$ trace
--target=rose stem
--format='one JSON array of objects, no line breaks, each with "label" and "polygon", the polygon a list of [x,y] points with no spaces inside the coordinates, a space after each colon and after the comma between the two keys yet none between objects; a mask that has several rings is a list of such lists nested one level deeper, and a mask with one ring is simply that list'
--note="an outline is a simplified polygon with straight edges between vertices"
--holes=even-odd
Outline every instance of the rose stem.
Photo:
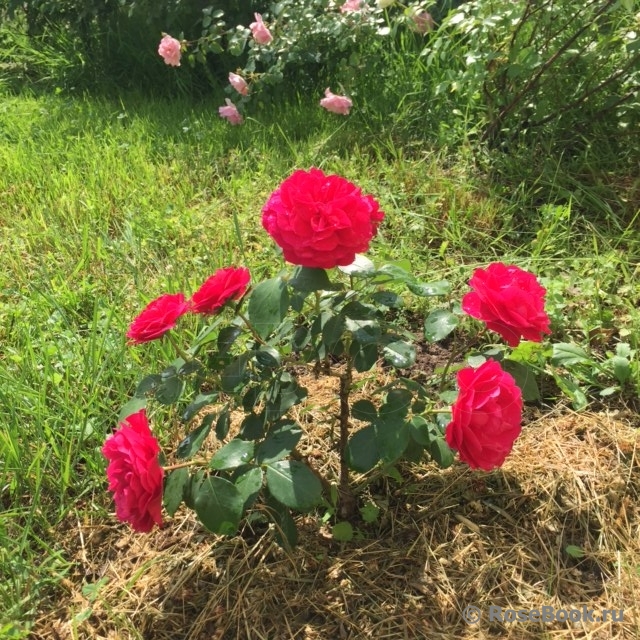
[{"label": "rose stem", "polygon": [[266,343],[259,335],[254,327],[246,316],[242,313],[238,311],[237,314],[243,321],[251,333],[254,339],[261,345],[265,345]]},{"label": "rose stem", "polygon": [[339,502],[339,513],[341,517],[346,519],[351,517],[355,511],[356,501],[350,486],[349,477],[349,471],[346,454],[349,432],[349,419],[350,415],[349,398],[352,382],[352,364],[351,357],[347,356],[345,372],[340,375],[340,441],[339,445],[340,463]]},{"label": "rose stem", "polygon": [[190,362],[193,358],[183,350],[177,342],[175,338],[171,332],[168,332],[167,335],[169,340],[179,356],[183,359],[185,363]]}]

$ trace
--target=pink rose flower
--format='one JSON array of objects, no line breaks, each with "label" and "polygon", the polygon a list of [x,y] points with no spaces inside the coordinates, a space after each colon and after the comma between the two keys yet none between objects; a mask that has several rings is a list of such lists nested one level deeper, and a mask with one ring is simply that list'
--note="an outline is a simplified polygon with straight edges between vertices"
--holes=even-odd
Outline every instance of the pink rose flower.
[{"label": "pink rose flower", "polygon": [[108,437],[102,449],[102,453],[109,462],[106,471],[109,483],[108,490],[113,492],[116,506],[116,516],[120,521],[129,522],[134,530],[140,532],[150,532],[155,525],[162,526],[161,510],[163,490],[163,470],[158,461],[160,446],[150,430],[145,410],[143,409],[129,416],[121,423],[115,433]]},{"label": "pink rose flower", "polygon": [[181,292],[177,294],[165,294],[150,302],[145,308],[132,322],[126,335],[131,343],[138,344],[154,340],[160,337],[176,326],[177,319],[189,311],[189,306]]},{"label": "pink rose flower", "polygon": [[212,276],[208,278],[191,299],[192,310],[197,313],[206,314],[214,314],[220,311],[227,302],[240,299],[246,291],[250,280],[250,272],[245,268],[227,267],[216,271]]},{"label": "pink rose flower", "polygon": [[513,265],[506,265],[500,262],[491,264],[485,269],[476,269],[469,283],[473,290],[462,298],[462,309],[468,314],[484,322],[489,329],[500,334],[511,347],[517,346],[522,338],[536,342],[541,342],[543,334],[549,334],[549,319],[544,310],[544,298],[546,291],[538,282],[533,274]]},{"label": "pink rose flower", "polygon": [[324,108],[331,112],[343,115],[349,115],[349,111],[352,106],[352,101],[347,97],[333,94],[328,87],[325,91],[325,98],[320,100],[320,105]]},{"label": "pink rose flower", "polygon": [[262,45],[268,45],[273,39],[273,37],[269,30],[263,22],[261,14],[255,12],[254,16],[256,21],[250,24],[249,27],[251,29],[252,35],[256,43]]},{"label": "pink rose flower", "polygon": [[243,118],[239,112],[237,108],[230,99],[225,98],[226,106],[219,107],[218,111],[221,117],[226,119],[233,125],[239,125],[243,123]]},{"label": "pink rose flower", "polygon": [[457,375],[459,395],[452,407],[452,418],[445,431],[445,440],[450,447],[458,452],[459,458],[473,468],[480,468],[488,471],[502,465],[521,431],[522,409],[522,394],[511,375],[505,372],[496,361],[488,360],[475,370],[469,367],[459,371]]},{"label": "pink rose flower", "polygon": [[363,195],[359,188],[344,178],[336,175],[325,175],[321,170],[313,168],[309,171],[297,170],[273,192],[262,211],[262,225],[281,248],[286,261],[298,265],[325,269],[352,264],[356,254],[366,251],[384,215],[375,199],[369,195]]},{"label": "pink rose flower", "polygon": [[433,30],[435,26],[435,22],[431,14],[426,11],[423,11],[416,13],[412,16],[413,24],[413,30],[421,34],[425,34]]},{"label": "pink rose flower", "polygon": [[247,96],[249,94],[249,90],[248,85],[244,78],[241,76],[230,71],[229,76],[229,82],[234,89],[243,96]]},{"label": "pink rose flower", "polygon": [[358,12],[364,9],[362,0],[347,0],[340,8],[341,13],[354,12]]},{"label": "pink rose flower", "polygon": [[176,39],[168,35],[164,35],[159,45],[158,50],[159,55],[164,59],[165,64],[173,66],[180,66],[181,52],[181,43]]}]

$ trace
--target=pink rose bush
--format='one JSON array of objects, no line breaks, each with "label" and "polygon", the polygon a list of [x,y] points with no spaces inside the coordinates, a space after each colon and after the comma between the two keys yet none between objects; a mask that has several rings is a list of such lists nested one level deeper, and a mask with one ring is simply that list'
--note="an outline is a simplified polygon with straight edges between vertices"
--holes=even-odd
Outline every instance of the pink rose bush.
[{"label": "pink rose bush", "polygon": [[272,193],[262,212],[262,225],[281,248],[286,261],[302,266],[327,269],[352,264],[356,254],[366,251],[384,215],[375,199],[369,195],[363,195],[360,189],[346,179],[336,175],[327,175],[317,168],[309,171],[298,170],[283,182],[277,190]]},{"label": "pink rose bush", "polygon": [[231,86],[240,94],[246,97],[249,93],[249,88],[247,83],[243,77],[230,71],[228,79]]},{"label": "pink rose bush", "polygon": [[260,45],[269,45],[273,39],[273,37],[271,33],[264,23],[261,14],[254,13],[255,21],[249,25],[254,41]]},{"label": "pink rose bush", "polygon": [[358,12],[363,10],[364,6],[363,0],[347,0],[340,8],[341,13]]},{"label": "pink rose bush", "polygon": [[501,335],[510,347],[516,347],[522,338],[536,342],[541,342],[543,334],[549,334],[549,319],[544,310],[544,304],[546,291],[538,282],[533,274],[513,265],[505,265],[499,262],[490,264],[486,269],[476,269],[469,283],[473,291],[463,296],[462,309],[471,316],[484,322],[489,329]]},{"label": "pink rose bush", "polygon": [[108,437],[102,449],[102,453],[108,461],[107,476],[109,483],[108,489],[113,492],[116,506],[116,516],[120,521],[128,522],[136,532],[150,532],[155,525],[162,526],[163,470],[158,461],[160,446],[150,430],[145,410],[143,409],[125,418],[113,435]]},{"label": "pink rose bush", "polygon": [[218,109],[220,117],[226,119],[230,124],[235,125],[239,125],[243,123],[243,118],[235,105],[228,97],[225,101],[226,105],[222,106]]},{"label": "pink rose bush", "polygon": [[176,39],[168,35],[164,35],[159,45],[158,50],[159,55],[164,59],[165,64],[172,66],[180,66],[181,52],[181,43]]},{"label": "pink rose bush", "polygon": [[330,112],[342,115],[349,115],[349,112],[352,106],[352,102],[348,97],[335,94],[331,92],[328,87],[325,91],[325,98],[320,100],[320,105]]},{"label": "pink rose bush", "polygon": [[189,310],[189,305],[181,292],[177,294],[164,294],[151,302],[145,308],[132,322],[126,335],[132,343],[138,344],[154,340],[161,337],[176,326],[177,320]]},{"label": "pink rose bush", "polygon": [[203,314],[216,314],[230,301],[239,300],[245,293],[248,287],[250,279],[249,269],[243,268],[228,267],[217,271],[209,278],[205,282],[191,298],[191,308],[193,312]]},{"label": "pink rose bush", "polygon": [[445,438],[448,445],[458,452],[459,458],[473,468],[489,471],[502,465],[521,431],[522,409],[522,393],[511,375],[503,371],[499,364],[493,360],[489,360],[476,369],[468,367],[459,371],[457,377],[459,392],[458,398],[452,407],[452,418],[445,431]]}]

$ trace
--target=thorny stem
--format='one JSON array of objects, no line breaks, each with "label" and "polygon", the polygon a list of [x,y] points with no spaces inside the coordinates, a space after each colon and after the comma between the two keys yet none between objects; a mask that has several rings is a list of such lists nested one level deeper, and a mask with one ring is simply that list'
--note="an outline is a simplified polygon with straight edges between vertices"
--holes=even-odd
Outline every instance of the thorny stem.
[{"label": "thorny stem", "polygon": [[346,369],[340,376],[340,439],[339,443],[340,465],[339,494],[339,513],[342,518],[348,519],[353,515],[356,505],[356,501],[350,486],[349,477],[349,471],[346,454],[349,434],[349,419],[350,415],[349,398],[352,382],[352,362],[350,357],[347,357]]},{"label": "thorny stem", "polygon": [[186,363],[192,361],[193,357],[183,350],[180,346],[171,332],[169,332],[166,334],[170,342],[174,348],[176,352]]},{"label": "thorny stem", "polygon": [[202,459],[189,460],[191,461],[176,464],[162,467],[165,472],[167,472],[182,468],[199,465],[208,465],[209,461]]},{"label": "thorny stem", "polygon": [[255,328],[246,316],[242,312],[237,311],[238,316],[241,318],[251,333],[253,337],[259,344],[264,345],[267,343],[260,337]]}]

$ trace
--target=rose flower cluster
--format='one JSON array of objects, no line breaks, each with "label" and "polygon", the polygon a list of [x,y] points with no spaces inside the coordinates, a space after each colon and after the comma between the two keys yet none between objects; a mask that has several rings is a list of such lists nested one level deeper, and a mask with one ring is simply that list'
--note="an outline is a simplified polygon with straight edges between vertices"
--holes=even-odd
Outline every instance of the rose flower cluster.
[{"label": "rose flower cluster", "polygon": [[[298,170],[282,182],[262,208],[262,225],[279,246],[286,261],[303,267],[325,269],[353,264],[357,254],[367,251],[384,217],[377,201],[345,178],[313,168],[308,171]],[[456,374],[459,394],[451,409],[451,420],[445,429],[445,441],[470,467],[489,471],[503,464],[521,431],[522,394],[511,375],[504,371],[498,362],[490,359],[477,368],[465,367]],[[161,525],[163,471],[158,461],[160,447],[151,433],[144,410],[127,418],[104,444],[103,452],[108,461],[109,489],[114,492],[117,518],[129,522],[136,531],[149,531],[156,524]],[[545,291],[532,274],[515,266],[495,263],[484,269],[476,269],[470,281],[471,291],[462,299],[462,308],[469,315],[484,322],[488,329],[501,335],[511,347],[517,346],[521,339],[540,341],[549,331],[549,320],[544,310]],[[131,343],[139,344],[160,338],[176,326],[178,319],[186,313],[217,314],[230,302],[240,300],[248,290],[251,275],[246,268],[227,267],[217,271],[187,300],[182,293],[163,295],[151,302],[131,323],[127,335]],[[260,34],[266,44],[267,36],[256,13],[255,34]],[[235,79],[236,89],[242,92],[246,86]]]}]

